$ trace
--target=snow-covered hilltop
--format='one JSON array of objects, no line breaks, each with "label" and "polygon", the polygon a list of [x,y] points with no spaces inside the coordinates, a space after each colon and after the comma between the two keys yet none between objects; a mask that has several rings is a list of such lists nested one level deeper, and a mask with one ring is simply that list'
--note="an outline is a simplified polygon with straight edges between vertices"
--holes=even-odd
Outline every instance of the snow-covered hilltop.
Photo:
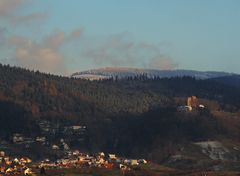
[{"label": "snow-covered hilltop", "polygon": [[75,73],[71,75],[72,77],[77,78],[92,80],[95,80],[108,79],[112,77],[114,78],[117,77],[119,78],[132,77],[139,75],[143,75],[143,74],[147,75],[147,77],[151,78],[156,77],[165,78],[176,77],[180,77],[187,76],[194,77],[197,79],[206,79],[235,75],[231,73],[221,72],[209,71],[205,72],[203,71],[183,70],[164,70],[144,69],[135,68],[117,67],[105,67],[107,68],[95,69],[86,71],[78,72]]}]

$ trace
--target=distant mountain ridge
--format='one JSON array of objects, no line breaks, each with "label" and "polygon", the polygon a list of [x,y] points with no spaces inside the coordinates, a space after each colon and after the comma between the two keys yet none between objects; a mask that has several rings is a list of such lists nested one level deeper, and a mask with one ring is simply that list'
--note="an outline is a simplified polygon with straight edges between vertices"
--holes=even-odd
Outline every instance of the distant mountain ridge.
[{"label": "distant mountain ridge", "polygon": [[184,70],[166,70],[146,69],[135,68],[119,67],[105,67],[107,68],[94,69],[86,71],[78,72],[72,74],[71,77],[85,79],[94,80],[107,79],[113,77],[124,78],[128,77],[132,77],[145,74],[147,77],[152,78],[156,77],[163,78],[179,77],[188,76],[193,77],[197,79],[208,79],[220,77],[231,76],[236,75],[236,74],[224,72],[208,71],[204,71]]}]

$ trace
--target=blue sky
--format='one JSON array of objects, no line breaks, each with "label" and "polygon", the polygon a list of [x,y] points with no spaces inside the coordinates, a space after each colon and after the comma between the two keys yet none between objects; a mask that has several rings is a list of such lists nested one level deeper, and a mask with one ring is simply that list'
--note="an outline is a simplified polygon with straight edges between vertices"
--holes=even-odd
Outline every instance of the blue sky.
[{"label": "blue sky", "polygon": [[26,67],[31,69],[60,74],[70,74],[71,72],[101,67],[113,66],[136,67],[164,69],[183,69],[204,70],[223,71],[240,73],[240,42],[240,0],[234,0],[116,0],[13,0],[0,0],[0,45],[0,61],[4,63]]}]

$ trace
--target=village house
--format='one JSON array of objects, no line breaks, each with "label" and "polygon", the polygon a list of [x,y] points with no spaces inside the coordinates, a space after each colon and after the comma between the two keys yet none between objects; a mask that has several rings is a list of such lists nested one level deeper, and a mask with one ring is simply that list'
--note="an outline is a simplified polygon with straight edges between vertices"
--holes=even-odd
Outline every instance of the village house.
[{"label": "village house", "polygon": [[72,155],[76,156],[80,154],[79,150],[76,150],[72,152]]},{"label": "village house", "polygon": [[63,138],[61,139],[60,140],[61,145],[60,143],[61,149],[62,149],[66,151],[69,151],[70,149],[69,145],[67,144]]},{"label": "village house", "polygon": [[116,160],[117,158],[115,154],[108,154],[109,158],[109,160]]},{"label": "village house", "polygon": [[20,162],[23,164],[29,164],[33,161],[31,159],[27,157],[24,157],[20,159]]},{"label": "village house", "polygon": [[49,132],[51,128],[51,126],[50,122],[43,120],[42,120],[38,122],[38,124],[41,130],[45,132]]},{"label": "village house", "polygon": [[98,155],[98,157],[103,158],[105,157],[105,153],[103,152],[99,152]]},{"label": "village house", "polygon": [[36,142],[44,143],[46,141],[46,137],[36,137]]},{"label": "village house", "polygon": [[52,144],[52,149],[55,150],[59,150],[60,149],[59,146],[54,144],[53,146]]},{"label": "village house", "polygon": [[35,141],[35,140],[29,137],[25,137],[23,134],[15,133],[14,135],[13,133],[13,137],[12,140],[14,144],[25,144],[25,145],[34,143]]},{"label": "village house", "polygon": [[26,168],[24,171],[24,175],[29,175],[33,174],[32,170],[30,168]]},{"label": "village house", "polygon": [[147,164],[147,161],[144,159],[139,159],[138,162],[140,164]]},{"label": "village house", "polygon": [[130,162],[131,166],[134,166],[139,165],[138,160],[136,159],[131,159]]},{"label": "village house", "polygon": [[74,125],[72,126],[65,126],[64,129],[64,134],[68,135],[75,134],[81,134],[85,133],[87,127],[86,126]]},{"label": "village house", "polygon": [[24,136],[21,134],[18,133],[14,134],[12,139],[14,144],[15,142],[17,144],[18,143],[22,143],[24,140]]},{"label": "village house", "polygon": [[0,157],[4,157],[5,156],[5,152],[4,151],[0,151]]}]

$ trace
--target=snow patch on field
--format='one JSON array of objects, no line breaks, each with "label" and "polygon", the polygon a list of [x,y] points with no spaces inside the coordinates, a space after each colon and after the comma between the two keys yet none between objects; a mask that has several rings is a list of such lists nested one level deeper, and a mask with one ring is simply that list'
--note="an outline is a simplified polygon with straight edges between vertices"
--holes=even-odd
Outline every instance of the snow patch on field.
[{"label": "snow patch on field", "polygon": [[206,154],[207,155],[213,160],[228,160],[228,156],[230,152],[227,148],[223,146],[220,142],[216,141],[202,141],[204,142],[199,142],[193,143],[201,147],[202,151],[202,153]]}]

